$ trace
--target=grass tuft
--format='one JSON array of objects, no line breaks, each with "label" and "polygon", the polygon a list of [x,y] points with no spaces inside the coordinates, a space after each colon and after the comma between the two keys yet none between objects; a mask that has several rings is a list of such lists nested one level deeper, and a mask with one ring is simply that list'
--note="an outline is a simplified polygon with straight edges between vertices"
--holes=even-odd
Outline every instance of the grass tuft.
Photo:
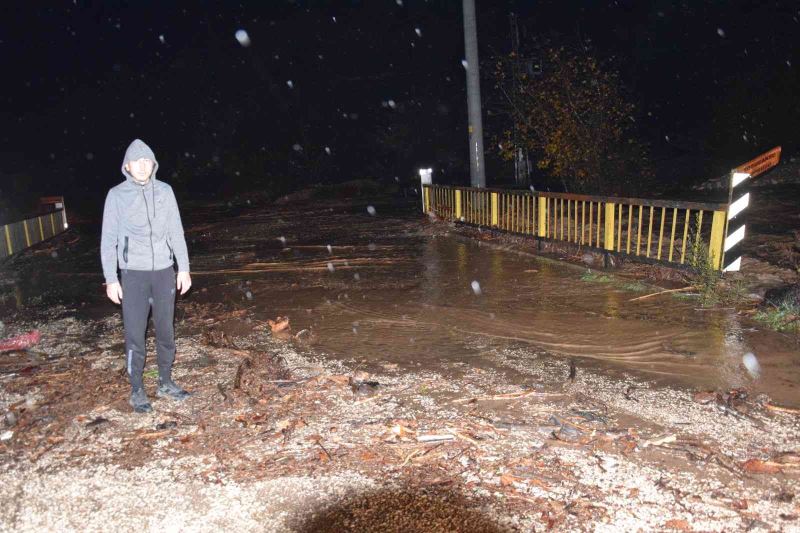
[{"label": "grass tuft", "polygon": [[759,311],[754,315],[755,320],[762,322],[771,329],[781,332],[791,332],[796,333],[800,332],[800,305],[788,297],[777,304],[771,304],[766,308]]},{"label": "grass tuft", "polygon": [[606,283],[611,283],[613,280],[613,278],[607,275],[592,271],[588,270],[581,276],[581,280],[585,282]]}]

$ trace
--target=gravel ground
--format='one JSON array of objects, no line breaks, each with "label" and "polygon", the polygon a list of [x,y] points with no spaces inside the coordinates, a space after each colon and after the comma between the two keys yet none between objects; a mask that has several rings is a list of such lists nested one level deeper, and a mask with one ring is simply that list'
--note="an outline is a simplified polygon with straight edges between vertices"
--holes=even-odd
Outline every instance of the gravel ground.
[{"label": "gravel ground", "polygon": [[[355,396],[348,381],[364,372],[293,342],[271,338],[258,330],[236,338],[236,348],[207,346],[201,333],[181,336],[178,378],[197,393],[179,406],[156,400],[154,415],[132,415],[124,400],[125,379],[114,370],[118,358],[97,347],[67,361],[57,360],[32,376],[7,374],[0,384],[0,406],[19,417],[8,440],[1,442],[0,524],[5,531],[183,530],[292,531],[526,531],[536,529],[615,531],[645,529],[740,530],[792,530],[800,514],[797,504],[800,429],[797,414],[768,412],[758,398],[734,403],[738,417],[722,413],[718,402],[700,403],[691,391],[660,387],[632,378],[621,381],[581,368],[574,381],[564,381],[566,362],[515,350],[497,350],[489,355],[498,363],[492,370],[461,365],[411,372],[388,365],[368,377],[381,383],[377,393]],[[120,334],[114,320],[82,321],[57,308],[45,322],[16,324],[46,330],[41,349],[44,354],[78,336],[112,347]],[[229,399],[223,402],[217,385],[219,376],[235,376],[245,356],[254,361],[241,378],[241,390],[228,389]],[[270,360],[298,384],[269,391],[265,384],[276,371]],[[552,386],[521,387],[513,384],[526,374]],[[424,443],[419,436],[448,435],[446,440]],[[749,460],[761,461],[764,471],[746,468]],[[210,354],[216,361],[212,372],[203,364]],[[58,381],[66,368],[78,378]],[[55,398],[75,398],[74,403],[53,404]],[[159,431],[157,425],[171,420],[175,427]],[[243,330],[247,318],[237,317],[236,329]],[[622,387],[631,385],[634,392],[625,397]]]},{"label": "gravel ground", "polygon": [[205,532],[228,531],[290,531],[289,522],[301,523],[310,519],[309,510],[342,498],[356,490],[365,490],[375,485],[372,481],[354,473],[315,477],[288,477],[242,484],[234,482],[213,484],[181,479],[180,470],[193,467],[185,461],[178,463],[167,460],[130,470],[108,465],[91,468],[70,468],[50,473],[41,473],[28,468],[8,470],[0,475],[0,519],[4,530],[23,532],[46,531],[190,531]]}]

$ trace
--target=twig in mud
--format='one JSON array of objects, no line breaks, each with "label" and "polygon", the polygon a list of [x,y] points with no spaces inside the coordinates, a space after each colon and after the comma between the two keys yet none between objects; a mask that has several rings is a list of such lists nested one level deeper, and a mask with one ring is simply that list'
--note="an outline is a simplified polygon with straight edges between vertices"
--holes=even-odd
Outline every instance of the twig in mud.
[{"label": "twig in mud", "polygon": [[454,403],[470,403],[479,401],[513,400],[535,395],[542,396],[563,396],[566,394],[560,393],[544,393],[536,391],[524,391],[524,392],[501,394],[489,396],[456,399],[451,402]]},{"label": "twig in mud", "polygon": [[420,456],[424,456],[446,444],[446,442],[441,442],[431,447],[424,451],[424,453]]},{"label": "twig in mud", "polygon": [[431,434],[427,435],[420,435],[415,439],[419,442],[427,442],[448,441],[455,440],[455,436],[451,434]]},{"label": "twig in mud", "polygon": [[332,461],[334,459],[333,458],[326,448],[325,448],[319,440],[315,440],[316,444],[321,448],[328,458],[328,460]]},{"label": "twig in mud", "polygon": [[380,397],[382,397],[378,395],[377,395],[359,400],[353,403],[353,405],[359,405],[367,403],[376,399]]},{"label": "twig in mud", "polygon": [[420,449],[415,449],[409,454],[408,454],[403,462],[400,466],[400,468],[403,468],[414,456],[418,455],[423,451]]},{"label": "twig in mud", "polygon": [[784,413],[793,414],[797,415],[800,414],[800,409],[785,407],[780,406],[772,404],[768,402],[763,405],[767,410]]},{"label": "twig in mud", "polygon": [[141,433],[132,437],[132,438],[128,440],[154,440],[173,433],[171,430],[163,430],[160,431]]},{"label": "twig in mud", "polygon": [[174,418],[179,418],[187,422],[191,422],[194,423],[194,419],[190,417],[177,412],[171,411],[159,411],[162,413],[168,416],[170,416]]},{"label": "twig in mud", "polygon": [[696,286],[689,286],[681,288],[665,290],[653,293],[638,297],[628,300],[628,302],[631,302],[649,298],[655,296],[663,294],[681,292],[685,292],[691,290],[696,290]]},{"label": "twig in mud", "polygon": [[456,432],[455,434],[457,437],[467,441],[476,446],[480,445],[480,442],[462,432]]},{"label": "twig in mud", "polygon": [[238,390],[241,386],[241,381],[245,368],[252,368],[253,364],[251,359],[247,356],[238,366],[235,375],[233,383],[233,388]]},{"label": "twig in mud", "polygon": [[676,442],[677,438],[675,434],[671,434],[666,436],[654,439],[647,440],[642,443],[642,447],[645,448],[651,445],[656,446],[661,446],[672,443]]}]

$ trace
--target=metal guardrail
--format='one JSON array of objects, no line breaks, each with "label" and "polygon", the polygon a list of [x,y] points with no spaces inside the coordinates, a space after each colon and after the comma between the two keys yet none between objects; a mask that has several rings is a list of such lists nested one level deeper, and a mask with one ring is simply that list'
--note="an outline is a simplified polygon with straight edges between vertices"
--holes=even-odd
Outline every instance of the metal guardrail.
[{"label": "metal guardrail", "polygon": [[685,264],[689,259],[691,243],[703,243],[707,250],[709,263],[716,270],[721,270],[728,204],[673,201],[495,189],[423,185],[423,210],[445,220],[490,227],[510,233],[528,235],[543,239],[573,243],[636,257],[641,257],[674,264]]},{"label": "metal guardrail", "polygon": [[68,227],[65,210],[61,209],[28,219],[0,226],[0,259],[5,258],[43,241],[53,237],[65,231]]}]

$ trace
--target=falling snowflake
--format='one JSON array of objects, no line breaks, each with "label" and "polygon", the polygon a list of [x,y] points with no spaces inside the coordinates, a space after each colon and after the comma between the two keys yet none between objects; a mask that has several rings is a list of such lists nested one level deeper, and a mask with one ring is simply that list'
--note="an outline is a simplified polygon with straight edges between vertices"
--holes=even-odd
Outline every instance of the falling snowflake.
[{"label": "falling snowflake", "polygon": [[286,244],[286,238],[283,236],[279,236],[278,239],[282,244],[284,247]]},{"label": "falling snowflake", "polygon": [[761,370],[760,365],[756,357],[752,352],[747,352],[749,353],[744,354],[742,358],[743,365],[744,365],[750,375],[754,378],[759,377]]},{"label": "falling snowflake", "polygon": [[353,275],[355,281],[359,281],[360,279],[360,275],[358,273],[354,273],[354,277]]},{"label": "falling snowflake", "polygon": [[248,33],[244,29],[240,29],[235,32],[235,36],[236,40],[240,43],[240,45],[244,47],[248,47],[251,43]]},{"label": "falling snowflake", "polygon": [[481,288],[479,283],[476,279],[471,282],[471,287],[475,295],[481,295]]},{"label": "falling snowflake", "polygon": [[421,28],[417,27],[415,29],[416,34],[420,37],[422,36]]},{"label": "falling snowflake", "polygon": [[290,89],[293,88],[293,81],[291,80],[287,80],[286,84]]},{"label": "falling snowflake", "polygon": [[327,250],[330,255],[332,252],[332,247],[329,243],[327,246]]},{"label": "falling snowflake", "polygon": [[331,149],[327,146],[325,146],[325,152],[329,155],[331,155]]},{"label": "falling snowflake", "polygon": [[329,262],[327,264],[327,268],[330,272],[334,272],[335,270],[333,263]]},{"label": "falling snowflake", "polygon": [[302,151],[302,146],[296,143],[292,145],[292,147],[294,151],[298,152]]},{"label": "falling snowflake", "polygon": [[462,66],[466,69],[468,68],[468,63],[466,59],[462,59],[461,62]]},{"label": "falling snowflake", "polygon": [[403,0],[396,0],[396,4],[401,7],[403,7]]},{"label": "falling snowflake", "polygon": [[717,28],[717,33],[719,36],[724,38],[725,36],[725,31],[721,28]]},{"label": "falling snowflake", "polygon": [[165,38],[163,34],[160,34],[158,38],[159,38],[159,41],[163,44],[165,44]]},{"label": "falling snowflake", "polygon": [[387,105],[391,108],[394,109],[396,108],[396,104],[394,100],[391,99],[387,101]]},{"label": "falling snowflake", "polygon": [[252,292],[248,290],[245,294],[245,295],[248,300],[252,300],[253,296]]},{"label": "falling snowflake", "polygon": [[376,214],[376,210],[373,205],[369,205],[367,208],[367,212],[372,216],[375,216]]}]

